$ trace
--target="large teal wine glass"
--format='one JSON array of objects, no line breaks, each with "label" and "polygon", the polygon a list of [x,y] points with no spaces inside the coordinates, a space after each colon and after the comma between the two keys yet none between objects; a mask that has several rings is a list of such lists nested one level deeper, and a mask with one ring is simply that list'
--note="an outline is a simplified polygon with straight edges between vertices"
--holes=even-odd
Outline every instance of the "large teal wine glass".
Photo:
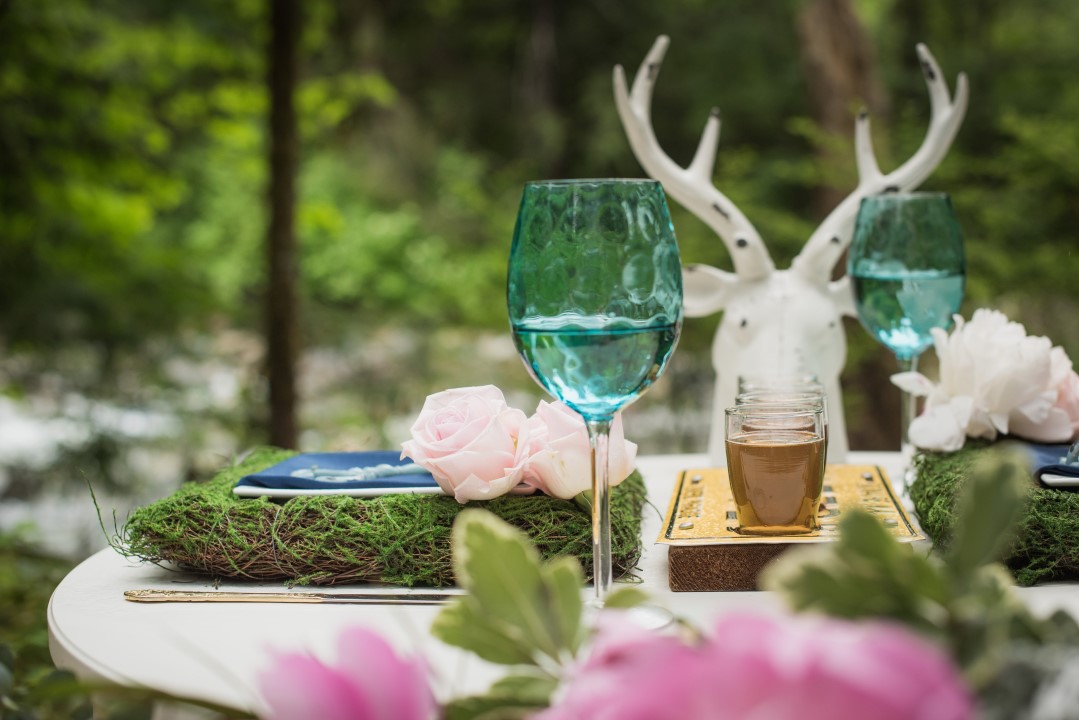
[{"label": "large teal wine glass", "polygon": [[663,372],[677,342],[682,322],[682,280],[678,249],[662,186],[653,180],[557,180],[526,183],[510,252],[507,296],[509,317],[516,346],[533,378],[549,392],[584,417],[593,450],[593,544],[595,604],[601,607],[612,583],[608,450],[608,433],[615,414],[642,394]]},{"label": "large teal wine glass", "polygon": [[[848,259],[848,272],[853,282],[858,316],[863,326],[895,355],[902,371],[914,370],[919,355],[932,344],[931,329],[950,327],[964,295],[966,262],[960,227],[949,197],[941,193],[889,193],[867,197],[861,202]],[[901,407],[901,448],[908,459],[911,452],[908,436],[909,426],[914,414],[914,398],[904,391]]]}]

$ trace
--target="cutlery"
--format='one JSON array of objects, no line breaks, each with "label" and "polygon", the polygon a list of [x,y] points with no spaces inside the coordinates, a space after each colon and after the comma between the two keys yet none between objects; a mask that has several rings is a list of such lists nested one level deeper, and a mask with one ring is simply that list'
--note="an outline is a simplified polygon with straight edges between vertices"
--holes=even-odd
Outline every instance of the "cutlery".
[{"label": "cutlery", "polygon": [[301,592],[201,591],[189,591],[141,589],[124,591],[124,597],[127,601],[148,603],[175,602],[241,602],[264,603],[348,604],[391,605],[434,605],[443,604],[456,597],[461,597],[460,593],[444,592],[404,593],[379,593],[371,592],[349,593]]}]

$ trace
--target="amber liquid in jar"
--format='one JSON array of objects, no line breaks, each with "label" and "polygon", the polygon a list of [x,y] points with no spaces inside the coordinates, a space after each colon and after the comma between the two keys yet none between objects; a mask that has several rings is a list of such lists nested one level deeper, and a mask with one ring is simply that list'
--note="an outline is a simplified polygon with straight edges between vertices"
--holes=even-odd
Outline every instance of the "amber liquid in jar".
[{"label": "amber liquid in jar", "polygon": [[825,439],[816,433],[793,430],[772,430],[765,432],[750,432],[733,435],[726,440],[729,479],[736,505],[740,533],[756,535],[806,534],[818,528],[818,509],[821,497],[825,465]]}]

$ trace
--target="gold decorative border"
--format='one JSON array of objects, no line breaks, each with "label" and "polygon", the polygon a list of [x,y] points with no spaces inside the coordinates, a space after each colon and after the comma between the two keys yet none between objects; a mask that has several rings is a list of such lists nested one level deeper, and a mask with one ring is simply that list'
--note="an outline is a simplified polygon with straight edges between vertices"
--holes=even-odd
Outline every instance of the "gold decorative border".
[{"label": "gold decorative border", "polygon": [[884,470],[876,465],[830,465],[826,468],[822,500],[820,529],[807,534],[774,536],[751,536],[738,534],[734,503],[725,468],[701,468],[682,471],[672,494],[657,542],[672,545],[740,544],[811,544],[833,541],[838,535],[837,525],[843,510],[859,506],[880,518],[889,532],[900,542],[913,542],[924,538],[915,528],[902,504],[895,494]]}]

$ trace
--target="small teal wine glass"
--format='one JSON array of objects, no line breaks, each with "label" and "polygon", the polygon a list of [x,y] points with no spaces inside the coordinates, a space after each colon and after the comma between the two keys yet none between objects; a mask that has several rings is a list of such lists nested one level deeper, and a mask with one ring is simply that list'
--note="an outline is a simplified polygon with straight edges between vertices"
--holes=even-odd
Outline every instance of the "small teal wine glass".
[{"label": "small teal wine glass", "polygon": [[525,184],[509,259],[507,297],[509,318],[516,346],[532,377],[550,393],[584,417],[593,450],[593,535],[594,605],[601,608],[612,582],[608,449],[608,433],[615,414],[640,396],[663,372],[676,345],[682,323],[682,283],[680,257],[662,186],[653,180],[603,179],[539,181]]},{"label": "small teal wine glass", "polygon": [[[966,266],[963,241],[958,221],[948,195],[941,193],[890,193],[866,197],[861,202],[848,259],[848,273],[852,280],[859,319],[867,331],[895,355],[901,371],[914,371],[919,355],[932,344],[932,328],[951,328],[954,313],[958,312],[964,294]],[[909,441],[909,425],[915,414],[914,397],[904,391],[901,407],[901,448],[908,460],[912,451]]]}]

